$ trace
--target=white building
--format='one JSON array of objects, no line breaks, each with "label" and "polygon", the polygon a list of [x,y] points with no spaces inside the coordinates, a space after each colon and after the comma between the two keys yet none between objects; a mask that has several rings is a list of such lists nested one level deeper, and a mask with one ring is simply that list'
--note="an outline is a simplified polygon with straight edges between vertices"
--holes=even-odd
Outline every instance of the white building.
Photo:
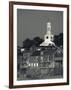
[{"label": "white building", "polygon": [[54,45],[55,47],[54,41],[53,43],[54,36],[51,32],[51,23],[49,21],[47,24],[47,31],[45,35],[44,36],[44,42],[41,43],[40,46],[45,46],[52,45],[50,46]]}]

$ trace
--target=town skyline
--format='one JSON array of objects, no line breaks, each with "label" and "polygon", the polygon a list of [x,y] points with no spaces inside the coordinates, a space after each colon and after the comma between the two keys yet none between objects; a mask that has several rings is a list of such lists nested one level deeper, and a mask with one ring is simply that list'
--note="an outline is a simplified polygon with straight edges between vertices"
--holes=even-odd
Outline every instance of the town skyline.
[{"label": "town skyline", "polygon": [[63,12],[61,11],[47,11],[33,10],[24,10],[18,9],[17,12],[18,23],[17,24],[17,44],[20,46],[22,46],[22,43],[26,38],[33,39],[33,38],[38,36],[43,39],[45,34],[47,30],[46,22],[47,24],[47,22],[51,22],[52,28],[52,34],[56,35],[63,32],[63,20],[62,22],[63,18]]}]

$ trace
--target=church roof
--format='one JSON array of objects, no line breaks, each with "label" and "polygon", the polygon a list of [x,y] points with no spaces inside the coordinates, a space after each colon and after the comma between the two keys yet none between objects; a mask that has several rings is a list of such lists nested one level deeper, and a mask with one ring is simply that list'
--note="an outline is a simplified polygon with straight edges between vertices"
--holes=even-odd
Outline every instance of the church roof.
[{"label": "church roof", "polygon": [[45,41],[41,43],[40,46],[45,46],[54,45],[55,46],[54,42],[50,41]]}]

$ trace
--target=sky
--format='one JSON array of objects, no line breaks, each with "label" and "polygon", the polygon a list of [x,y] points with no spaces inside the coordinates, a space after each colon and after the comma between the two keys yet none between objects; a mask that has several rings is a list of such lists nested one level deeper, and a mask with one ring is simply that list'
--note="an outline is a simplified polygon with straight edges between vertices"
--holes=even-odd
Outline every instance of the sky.
[{"label": "sky", "polygon": [[44,10],[46,11],[42,10],[35,10],[21,9],[17,9],[17,44],[18,46],[22,46],[23,41],[28,38],[30,39],[34,39],[32,38],[39,36],[37,37],[44,38],[44,35],[46,34],[47,28],[46,22],[47,24],[47,22],[51,22],[51,27],[52,27],[51,31],[53,35],[58,35],[58,34],[63,32],[63,12],[61,11],[50,11]]}]

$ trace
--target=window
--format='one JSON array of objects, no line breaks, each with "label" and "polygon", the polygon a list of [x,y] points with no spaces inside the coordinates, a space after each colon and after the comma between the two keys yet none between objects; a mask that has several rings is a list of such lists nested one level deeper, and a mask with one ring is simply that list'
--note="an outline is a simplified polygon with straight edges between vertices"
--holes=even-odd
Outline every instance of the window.
[{"label": "window", "polygon": [[32,67],[33,65],[33,63],[30,63],[27,65]]},{"label": "window", "polygon": [[36,63],[36,64],[38,68],[38,63]]},{"label": "window", "polygon": [[30,63],[27,65],[30,66]]},{"label": "window", "polygon": [[34,68],[36,65],[36,63],[34,63]]},{"label": "window", "polygon": [[29,63],[28,66],[34,67],[38,67],[38,63]]},{"label": "window", "polygon": [[33,63],[31,63],[31,67],[33,67]]},{"label": "window", "polygon": [[48,39],[48,35],[46,38]]},{"label": "window", "polygon": [[38,63],[34,63],[34,67],[38,67]]}]

